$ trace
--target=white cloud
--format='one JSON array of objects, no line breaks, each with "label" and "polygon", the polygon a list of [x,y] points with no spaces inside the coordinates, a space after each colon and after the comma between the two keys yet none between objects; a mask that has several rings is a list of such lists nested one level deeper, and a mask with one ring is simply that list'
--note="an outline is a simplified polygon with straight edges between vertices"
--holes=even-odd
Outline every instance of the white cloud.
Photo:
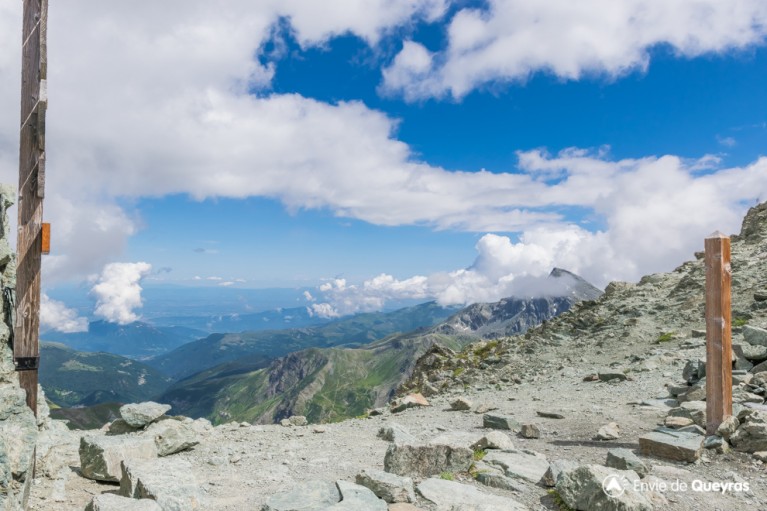
[{"label": "white cloud", "polygon": [[[52,3],[49,21],[49,80],[47,218],[53,225],[53,255],[45,257],[46,282],[85,276],[122,254],[127,239],[142,225],[126,206],[135,198],[187,193],[197,198],[262,196],[278,199],[290,209],[321,208],[378,225],[417,225],[482,232],[520,232],[522,245],[512,244],[512,261],[530,273],[545,260],[560,260],[599,283],[608,278],[634,278],[646,269],[661,269],[690,253],[692,236],[716,223],[727,229],[743,211],[743,202],[766,196],[765,159],[745,168],[716,170],[699,177],[693,170],[713,163],[710,157],[691,163],[672,156],[610,161],[606,155],[572,148],[553,157],[542,151],[519,152],[519,168],[503,173],[450,171],[418,160],[407,145],[395,138],[397,121],[358,102],[324,103],[292,94],[268,94],[273,66],[258,60],[277,20],[285,16],[300,45],[322,45],[337,34],[353,33],[373,44],[392,27],[444,15],[445,2],[434,0],[372,0],[363,3],[298,1],[227,2],[226,7],[200,0],[121,4],[73,0],[65,5]],[[761,42],[765,5],[743,0],[716,4],[709,0],[669,2],[518,2],[496,0],[488,14],[464,9],[451,21],[448,52],[433,54],[409,42],[394,64],[415,71],[421,84],[436,80],[435,90],[459,95],[485,81],[545,69],[572,79],[589,70],[613,74],[646,63],[646,48],[664,40],[685,56]],[[0,9],[0,112],[18,110],[20,3],[9,2]],[[16,182],[18,123],[11,115],[0,117],[0,181]],[[434,292],[421,279],[400,281],[383,278],[356,289],[374,297],[367,307],[398,294]],[[455,300],[476,296],[477,272],[446,274],[443,293]],[[607,225],[596,233],[563,222],[565,208],[575,209]],[[573,31],[561,30],[565,19],[571,19]],[[497,64],[508,57],[511,68]],[[541,23],[526,25],[532,15]]]},{"label": "white cloud", "polygon": [[408,100],[447,96],[461,98],[475,88],[497,81],[524,81],[536,72],[550,73],[562,79],[576,80],[586,75],[618,77],[634,70],[646,70],[649,65],[651,48],[664,44],[680,57],[691,57],[763,44],[767,29],[767,3],[761,0],[677,0],[665,2],[656,0],[488,0],[486,8],[463,8],[452,17],[447,30],[447,48],[432,55],[418,42],[406,41],[401,52],[384,72],[382,88],[384,92],[402,94]]},{"label": "white cloud", "polygon": [[94,314],[110,322],[117,323],[122,325],[136,321],[140,318],[133,310],[142,306],[140,281],[151,272],[151,265],[145,262],[135,263],[110,263],[105,266],[91,290],[91,294],[95,297],[97,301]]},{"label": "white cloud", "polygon": [[41,330],[54,330],[66,333],[88,332],[88,318],[80,317],[76,310],[67,307],[63,302],[52,299],[45,293],[41,293],[40,316]]},{"label": "white cloud", "polygon": [[557,266],[575,272],[601,288],[612,280],[636,280],[643,275],[660,271],[668,271],[703,247],[703,239],[714,230],[737,234],[746,207],[767,198],[767,158],[762,158],[748,167],[725,169],[699,176],[696,172],[711,159],[688,161],[670,156],[637,160],[608,161],[603,154],[592,155],[584,151],[567,150],[554,157],[538,151],[520,154],[520,165],[528,174],[561,175],[562,180],[548,188],[546,196],[563,204],[577,204],[580,196],[582,211],[604,221],[601,229],[588,230],[580,225],[556,222],[531,227],[522,231],[516,243],[506,236],[487,234],[476,245],[478,256],[469,268],[400,280],[388,275],[380,275],[357,286],[344,280],[327,283],[320,287],[324,307],[339,314],[381,309],[388,300],[410,298],[434,298],[444,305],[496,301],[507,296],[528,294],[543,282],[539,280]]}]

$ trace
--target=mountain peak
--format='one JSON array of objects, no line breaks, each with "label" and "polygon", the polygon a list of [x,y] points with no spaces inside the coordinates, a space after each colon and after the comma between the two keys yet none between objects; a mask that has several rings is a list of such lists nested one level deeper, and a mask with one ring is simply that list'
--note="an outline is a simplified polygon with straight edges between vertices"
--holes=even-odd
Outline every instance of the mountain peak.
[{"label": "mountain peak", "polygon": [[767,202],[764,202],[749,209],[743,220],[740,234],[736,237],[748,243],[756,243],[767,238]]}]

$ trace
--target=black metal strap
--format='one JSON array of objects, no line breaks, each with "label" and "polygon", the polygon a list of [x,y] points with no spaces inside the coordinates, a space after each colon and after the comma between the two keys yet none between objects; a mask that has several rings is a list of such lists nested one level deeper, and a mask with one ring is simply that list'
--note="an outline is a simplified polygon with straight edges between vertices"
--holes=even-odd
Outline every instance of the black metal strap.
[{"label": "black metal strap", "polygon": [[39,367],[39,357],[18,357],[14,359],[16,366],[16,371],[20,371],[37,370]]}]

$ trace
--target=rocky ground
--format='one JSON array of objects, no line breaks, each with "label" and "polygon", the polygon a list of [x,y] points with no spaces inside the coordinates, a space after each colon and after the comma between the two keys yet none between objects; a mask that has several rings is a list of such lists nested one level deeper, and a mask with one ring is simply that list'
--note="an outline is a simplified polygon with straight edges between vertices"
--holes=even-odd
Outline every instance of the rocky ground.
[{"label": "rocky ground", "polygon": [[[301,486],[312,480],[332,484],[337,481],[355,482],[363,469],[379,479],[376,469],[411,476],[418,488],[412,506],[389,504],[389,510],[436,510],[568,509],[647,509],[697,510],[767,509],[767,453],[767,417],[763,404],[767,379],[767,340],[759,344],[767,319],[767,205],[751,210],[740,236],[733,241],[734,373],[735,419],[731,429],[711,439],[695,432],[695,423],[705,425],[705,376],[698,361],[705,358],[703,302],[703,265],[699,258],[668,274],[647,276],[637,285],[613,283],[601,300],[585,303],[524,336],[477,344],[460,354],[435,350],[422,358],[406,391],[423,391],[430,404],[334,424],[257,426],[233,423],[212,428],[203,421],[175,421],[171,432],[155,424],[145,431],[123,434],[122,438],[151,438],[158,447],[188,434],[198,444],[156,460],[150,469],[138,462],[121,470],[122,484],[100,482],[84,477],[90,469],[77,452],[84,432],[71,432],[50,421],[38,445],[38,470],[30,498],[30,510],[83,510],[95,496],[111,492],[142,496],[142,470],[153,470],[144,486],[169,487],[185,504],[163,504],[161,509],[256,510],[386,509],[386,505],[355,487],[340,483],[342,503],[300,507],[295,499],[321,496],[328,486]],[[660,449],[640,443],[647,434],[664,425],[675,428],[672,433],[712,447],[673,451],[679,461],[658,457]],[[644,486],[607,500],[600,487],[592,488],[612,472],[632,480],[641,475]],[[639,455],[630,467],[640,474],[604,467],[609,451],[622,448]],[[540,482],[543,473],[555,460],[567,460],[562,476],[554,489]],[[504,449],[481,449],[475,442],[505,424],[511,427],[489,443]],[[380,429],[394,428],[395,443],[379,437]],[[90,441],[95,446],[106,433],[101,431]],[[410,492],[395,480],[405,500]],[[711,491],[714,482],[727,491]],[[408,454],[406,445],[422,446]],[[274,497],[294,490],[298,495]],[[104,505],[98,509],[129,509]],[[126,450],[125,458],[139,451]]]}]

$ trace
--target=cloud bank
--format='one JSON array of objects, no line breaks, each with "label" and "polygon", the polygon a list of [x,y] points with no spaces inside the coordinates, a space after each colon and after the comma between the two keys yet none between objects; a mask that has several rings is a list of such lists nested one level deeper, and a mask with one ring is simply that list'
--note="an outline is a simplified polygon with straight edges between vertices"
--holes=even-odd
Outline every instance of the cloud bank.
[{"label": "cloud bank", "polygon": [[319,315],[332,316],[380,309],[389,300],[432,298],[445,305],[496,301],[504,297],[525,295],[535,288],[529,279],[540,279],[557,266],[577,273],[600,288],[612,280],[636,280],[644,274],[669,270],[703,248],[703,239],[715,229],[730,233],[738,233],[743,213],[747,207],[767,198],[767,158],[762,158],[750,166],[700,173],[716,162],[710,158],[691,162],[670,156],[637,160],[608,161],[603,155],[568,149],[555,157],[540,151],[519,153],[520,167],[529,174],[558,179],[557,184],[548,185],[547,197],[561,197],[561,204],[585,207],[589,215],[606,222],[602,229],[588,229],[588,225],[558,222],[543,224],[523,230],[516,242],[509,237],[492,234],[484,235],[476,245],[478,254],[473,264],[467,268],[425,276],[415,276],[403,279],[383,274],[357,285],[349,285],[344,279],[328,282],[318,289],[324,294],[309,306]]},{"label": "cloud bank", "polygon": [[[89,275],[122,256],[127,240],[141,225],[129,205],[134,198],[184,194],[196,197],[273,197],[292,210],[320,208],[377,225],[414,225],[479,232],[518,233],[518,237],[486,236],[479,242],[477,260],[470,268],[402,279],[384,274],[358,286],[334,284],[330,307],[345,311],[345,300],[367,308],[396,297],[435,296],[445,303],[493,300],[510,291],[519,277],[547,272],[556,265],[578,272],[596,284],[668,268],[691,254],[713,227],[733,232],[748,203],[767,196],[767,160],[728,170],[710,156],[693,162],[671,155],[613,161],[607,152],[571,149],[552,155],[540,150],[518,153],[519,165],[501,174],[475,169],[445,169],[420,160],[396,135],[397,121],[356,101],[328,104],[294,94],[269,93],[276,63],[265,53],[265,43],[275,38],[275,24],[284,24],[303,48],[320,47],[339,34],[354,34],[372,46],[411,23],[441,19],[449,10],[441,0],[372,0],[365,2],[294,0],[217,4],[200,0],[121,4],[75,0],[50,6],[48,150],[49,163],[46,216],[55,219],[56,254],[45,259],[45,280],[49,283]],[[686,57],[762,44],[767,24],[767,4],[757,0],[660,2],[591,0],[585,2],[490,0],[485,10],[462,8],[448,20],[448,47],[434,53],[410,40],[383,73],[385,91],[411,98],[452,96],[458,98],[490,81],[519,80],[541,70],[571,80],[594,72],[612,77],[647,67],[651,48],[662,43]],[[141,267],[126,268],[119,263],[104,268],[96,295],[100,316],[113,321],[130,322],[140,304]],[[21,3],[7,2],[0,9],[0,111],[17,112]],[[0,180],[16,182],[19,126],[13,115],[0,117]],[[567,222],[573,211],[589,224]]]},{"label": "cloud bank", "polygon": [[577,80],[588,74],[615,78],[636,70],[645,71],[650,64],[651,49],[664,45],[678,56],[689,58],[705,54],[741,49],[763,43],[767,32],[767,4],[760,0],[678,0],[667,2],[643,0],[488,0],[483,8],[462,8],[452,17],[447,28],[447,48],[433,53],[420,43],[407,40],[394,60],[383,72],[382,92],[400,94],[409,100],[449,96],[458,100],[476,88],[495,82],[524,81],[536,73],[547,73],[566,80]]}]

